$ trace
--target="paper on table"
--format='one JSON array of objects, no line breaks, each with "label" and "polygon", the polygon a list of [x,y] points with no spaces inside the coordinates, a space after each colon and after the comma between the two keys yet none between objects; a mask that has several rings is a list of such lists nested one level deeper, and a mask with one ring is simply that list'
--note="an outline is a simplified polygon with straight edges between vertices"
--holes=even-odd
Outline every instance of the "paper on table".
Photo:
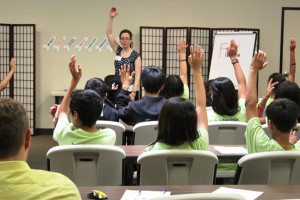
[{"label": "paper on table", "polygon": [[171,192],[163,191],[155,191],[137,190],[126,190],[121,199],[122,200],[149,200],[156,197],[165,196],[170,196],[171,194]]},{"label": "paper on table", "polygon": [[218,151],[223,154],[246,154],[248,153],[246,148],[242,147],[230,147],[218,146],[214,146],[214,148]]},{"label": "paper on table", "polygon": [[263,192],[257,191],[248,190],[238,189],[229,188],[223,187],[221,187],[219,188],[212,193],[229,193],[238,194],[242,196],[247,200],[253,200],[260,196]]}]

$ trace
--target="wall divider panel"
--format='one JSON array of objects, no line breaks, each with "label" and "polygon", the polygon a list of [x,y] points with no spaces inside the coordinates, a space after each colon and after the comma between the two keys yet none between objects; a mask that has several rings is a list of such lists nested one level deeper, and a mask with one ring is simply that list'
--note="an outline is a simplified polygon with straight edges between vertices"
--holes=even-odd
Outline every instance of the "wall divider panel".
[{"label": "wall divider panel", "polygon": [[35,45],[36,33],[35,29],[35,25],[31,24],[9,24],[11,25],[4,24],[0,24],[0,50],[1,54],[0,61],[1,69],[5,70],[1,71],[1,80],[6,76],[10,69],[9,64],[11,58],[14,58],[16,62],[16,67],[14,75],[10,82],[8,87],[4,91],[0,92],[2,97],[9,97],[13,98],[17,100],[23,104],[28,114],[29,121],[29,125],[33,135],[34,134],[36,125],[35,122],[36,110],[35,106],[36,102],[35,100],[36,96],[35,87],[35,75],[36,63],[35,52],[36,50]]},{"label": "wall divider panel", "polygon": [[[209,73],[211,60],[213,49],[213,45],[215,34],[218,32],[233,31],[231,32],[248,31],[252,31],[257,33],[257,38],[255,48],[257,51],[259,48],[259,29],[237,28],[213,28],[191,27],[152,27],[140,26],[140,53],[142,60],[142,67],[153,65],[160,67],[165,72],[167,76],[171,74],[175,74],[179,75],[179,56],[177,52],[177,44],[180,39],[185,39],[188,45],[199,44],[204,49],[205,59],[202,68],[203,80],[207,81],[209,77]],[[188,78],[190,93],[190,100],[195,104],[195,95],[193,77],[192,70],[191,72],[190,68],[188,64]],[[189,53],[189,49],[187,49],[186,56],[188,57]]]}]

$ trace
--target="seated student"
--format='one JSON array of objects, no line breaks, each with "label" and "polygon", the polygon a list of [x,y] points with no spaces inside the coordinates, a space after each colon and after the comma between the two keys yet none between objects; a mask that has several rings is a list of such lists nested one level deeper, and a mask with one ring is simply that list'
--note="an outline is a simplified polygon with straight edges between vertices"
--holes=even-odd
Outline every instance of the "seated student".
[{"label": "seated student", "polygon": [[[285,76],[279,73],[274,73],[270,75],[268,79],[268,83],[265,94],[264,95],[261,99],[257,106],[257,108],[258,116],[261,117],[260,120],[262,124],[265,124],[266,122],[264,117],[262,117],[264,110],[274,99],[275,93],[279,84],[286,81],[286,80]],[[295,81],[296,65],[295,53],[296,45],[296,41],[293,37],[292,39],[291,37],[289,46],[290,52],[290,63],[289,68],[288,81],[293,82]]]},{"label": "seated student", "polygon": [[206,96],[206,107],[211,107],[212,105],[212,103],[211,94],[209,90],[210,84],[213,80],[212,78],[211,80],[209,80],[204,83]]},{"label": "seated student", "polygon": [[[72,77],[71,83],[61,103],[57,113],[58,121],[54,130],[53,139],[59,143],[59,145],[84,144],[92,144],[111,145],[115,145],[116,136],[115,132],[111,129],[107,129],[99,130],[96,127],[96,122],[102,111],[102,101],[100,101],[100,97],[95,91],[91,90],[78,90],[73,92],[77,85],[82,75],[81,68],[79,64],[77,70],[75,66],[76,58],[73,54],[70,61],[69,67]],[[68,122],[68,117],[69,109],[71,112],[71,119],[73,123]]]},{"label": "seated student", "polygon": [[167,100],[163,106],[159,115],[158,134],[156,141],[144,149],[145,152],[154,150],[169,149],[176,149],[207,150],[209,141],[208,134],[208,123],[206,109],[206,101],[204,85],[202,77],[202,65],[204,57],[203,51],[199,45],[195,45],[190,47],[191,56],[189,58],[189,62],[194,74],[196,99],[196,109],[192,102],[189,101],[180,97],[173,97]]},{"label": "seated student", "polygon": [[272,136],[272,140],[267,136],[262,128],[261,124],[259,120],[256,108],[257,100],[257,77],[259,70],[263,69],[267,65],[266,60],[266,53],[260,51],[255,54],[251,64],[249,72],[248,87],[246,102],[246,108],[247,128],[245,133],[248,152],[251,153],[273,151],[298,150],[294,145],[289,142],[289,136],[292,128],[296,125],[299,114],[299,109],[296,103],[288,99],[282,98],[277,99],[272,102],[266,109],[266,113],[268,120],[268,127]]},{"label": "seated student", "polygon": [[115,108],[115,104],[113,103],[107,98],[108,86],[102,79],[98,78],[92,78],[87,81],[84,89],[90,89],[95,91],[100,97],[103,101],[103,108],[101,114],[98,119],[101,120],[115,121],[118,122],[119,120],[118,113],[116,109]]},{"label": "seated student", "polygon": [[11,79],[14,73],[15,69],[15,61],[13,57],[10,62],[10,70],[6,77],[0,82],[0,91],[4,90]]},{"label": "seated student", "polygon": [[246,121],[245,114],[245,99],[247,90],[245,77],[238,60],[237,57],[238,46],[234,40],[231,40],[229,49],[227,47],[227,53],[233,65],[238,84],[238,95],[236,92],[234,85],[230,79],[226,77],[220,77],[215,79],[211,82],[209,86],[209,90],[212,96],[212,110],[208,110],[208,118],[209,122],[214,121]]},{"label": "seated student", "polygon": [[31,139],[31,132],[29,126],[28,117],[25,109],[21,103],[13,99],[7,98],[0,98],[0,143],[0,199],[63,199],[70,200],[81,199],[79,191],[73,182],[62,174],[42,170],[30,169],[30,168],[26,161],[30,147]]},{"label": "seated student", "polygon": [[104,82],[108,85],[107,97],[114,105],[115,108],[117,97],[122,87],[122,83],[120,79],[120,76],[116,75],[108,75],[104,78]]},{"label": "seated student", "polygon": [[131,102],[128,90],[133,77],[134,72],[130,75],[130,70],[128,66],[123,65],[120,70],[120,76],[122,83],[122,89],[119,94],[117,100],[117,108],[119,117],[122,121],[128,125],[133,126],[137,123],[152,120],[158,120],[158,115],[165,100],[163,97],[159,96],[159,94],[163,87],[165,80],[165,75],[161,69],[155,66],[150,66],[146,67],[142,70],[141,77],[141,83],[145,91],[145,95],[139,100]]},{"label": "seated student", "polygon": [[160,93],[160,95],[166,97],[164,98],[168,99],[172,97],[180,96],[185,99],[189,99],[189,91],[187,73],[186,52],[187,45],[183,39],[181,39],[177,45],[177,50],[179,54],[180,75],[181,76],[175,75],[169,75],[166,79],[163,89]]}]

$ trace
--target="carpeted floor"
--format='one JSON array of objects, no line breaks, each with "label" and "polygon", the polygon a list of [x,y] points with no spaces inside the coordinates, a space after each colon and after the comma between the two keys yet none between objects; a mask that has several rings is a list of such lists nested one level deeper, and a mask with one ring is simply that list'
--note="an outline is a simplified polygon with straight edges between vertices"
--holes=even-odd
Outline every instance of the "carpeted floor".
[{"label": "carpeted floor", "polygon": [[40,134],[42,135],[35,135],[31,137],[31,147],[29,151],[29,155],[28,156],[27,161],[30,167],[34,169],[40,169],[47,170],[47,165],[46,154],[48,150],[52,147],[59,145],[53,140],[52,135]]}]

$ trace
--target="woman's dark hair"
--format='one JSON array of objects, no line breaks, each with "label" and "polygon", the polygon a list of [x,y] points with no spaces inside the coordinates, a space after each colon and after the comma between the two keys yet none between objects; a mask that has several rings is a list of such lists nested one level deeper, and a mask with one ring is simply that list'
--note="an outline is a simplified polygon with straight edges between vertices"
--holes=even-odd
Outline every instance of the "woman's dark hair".
[{"label": "woman's dark hair", "polygon": [[[286,82],[283,82],[278,86],[276,91],[275,92],[275,99],[284,98],[291,100],[297,104],[300,109],[300,89],[296,82],[284,81]],[[300,123],[300,118],[298,120]]]},{"label": "woman's dark hair", "polygon": [[215,79],[211,82],[209,86],[209,90],[212,95],[212,107],[215,112],[220,115],[224,115],[231,116],[235,115],[239,110],[238,101],[238,96],[234,86],[232,82],[229,78],[224,77],[220,77]]},{"label": "woman's dark hair", "polygon": [[[121,36],[124,32],[125,33],[129,34],[131,40],[132,40],[132,36],[133,36],[131,31],[127,29],[123,29],[120,33],[119,35],[119,39],[121,40]],[[133,41],[131,41],[130,48],[133,48]]]},{"label": "woman's dark hair", "polygon": [[172,97],[179,97],[183,94],[184,90],[184,86],[182,81],[178,75],[169,75],[166,79],[163,90],[160,92],[160,96],[164,96],[167,100],[168,99]]},{"label": "woman's dark hair", "polygon": [[197,129],[197,114],[194,105],[188,100],[178,97],[174,97],[167,100],[162,107],[159,115],[158,134],[157,140],[153,144],[157,142],[162,142],[168,145],[173,146],[179,146],[185,142],[189,142],[192,146],[192,142],[198,138],[199,136]]},{"label": "woman's dark hair", "polygon": [[277,88],[281,83],[286,81],[286,80],[285,76],[280,73],[274,72],[276,73],[272,73],[268,78],[268,80],[267,85],[270,80],[272,77],[272,83],[278,82],[278,84],[274,86],[274,90],[273,91],[275,92]]}]

